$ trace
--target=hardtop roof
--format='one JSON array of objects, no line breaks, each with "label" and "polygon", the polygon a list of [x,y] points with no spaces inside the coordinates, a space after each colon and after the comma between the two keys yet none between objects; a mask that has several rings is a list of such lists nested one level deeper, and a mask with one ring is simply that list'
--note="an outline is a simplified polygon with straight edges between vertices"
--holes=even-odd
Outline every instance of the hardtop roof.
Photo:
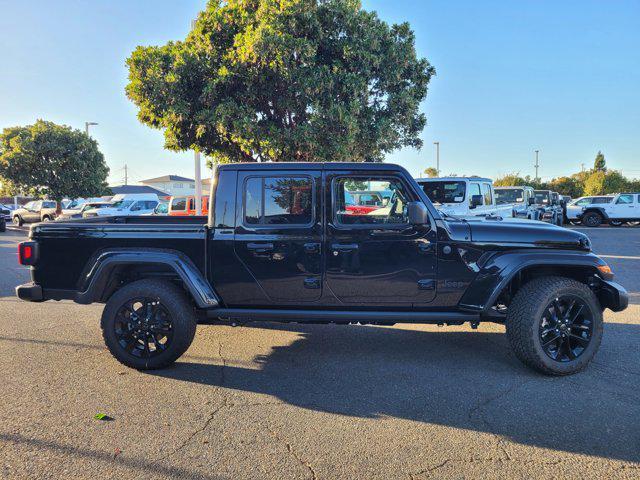
[{"label": "hardtop roof", "polygon": [[396,164],[372,162],[257,162],[255,163],[237,163],[223,164],[216,167],[220,170],[370,170],[389,171],[406,170],[401,166]]}]

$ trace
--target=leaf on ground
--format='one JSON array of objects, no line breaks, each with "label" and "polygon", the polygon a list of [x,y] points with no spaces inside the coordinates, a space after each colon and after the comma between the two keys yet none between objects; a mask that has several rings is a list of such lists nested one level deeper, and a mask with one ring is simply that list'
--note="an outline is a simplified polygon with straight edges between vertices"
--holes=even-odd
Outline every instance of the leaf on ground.
[{"label": "leaf on ground", "polygon": [[94,415],[94,419],[104,421],[111,421],[115,419],[103,413],[96,413],[98,414]]}]

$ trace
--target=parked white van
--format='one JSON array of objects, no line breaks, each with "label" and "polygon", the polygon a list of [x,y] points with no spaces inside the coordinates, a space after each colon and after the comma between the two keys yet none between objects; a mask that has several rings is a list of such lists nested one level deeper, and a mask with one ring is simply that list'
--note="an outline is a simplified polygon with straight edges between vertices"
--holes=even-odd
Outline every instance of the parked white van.
[{"label": "parked white van", "polygon": [[105,208],[93,209],[83,212],[83,218],[102,216],[134,216],[152,213],[159,202],[158,194],[120,194],[114,196],[111,201],[111,206]]},{"label": "parked white van", "polygon": [[475,216],[496,215],[504,218],[513,216],[513,209],[511,205],[497,205],[492,180],[488,178],[474,177],[440,177],[438,178],[419,178],[415,181],[420,185],[437,209],[447,214],[455,216]]}]

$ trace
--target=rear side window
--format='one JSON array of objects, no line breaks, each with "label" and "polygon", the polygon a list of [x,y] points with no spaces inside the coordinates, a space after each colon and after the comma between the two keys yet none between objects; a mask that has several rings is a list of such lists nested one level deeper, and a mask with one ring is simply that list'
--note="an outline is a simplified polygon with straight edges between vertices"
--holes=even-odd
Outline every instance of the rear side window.
[{"label": "rear side window", "polygon": [[595,204],[602,204],[609,203],[613,200],[612,199],[611,197],[601,197],[599,198],[595,198],[592,203]]},{"label": "rear side window", "polygon": [[56,203],[53,201],[47,201],[43,202],[43,208],[56,208]]},{"label": "rear side window", "polygon": [[310,177],[300,176],[281,177],[250,177],[245,184],[244,209],[244,222],[249,225],[309,225],[312,221],[312,206],[313,200],[312,181]]}]

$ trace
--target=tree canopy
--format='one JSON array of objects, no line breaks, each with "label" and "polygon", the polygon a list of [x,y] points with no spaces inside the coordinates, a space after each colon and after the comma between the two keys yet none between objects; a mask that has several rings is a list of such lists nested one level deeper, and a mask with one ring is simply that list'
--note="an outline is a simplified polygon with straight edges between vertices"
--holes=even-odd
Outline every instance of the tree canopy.
[{"label": "tree canopy", "polygon": [[605,173],[607,169],[606,165],[606,161],[604,156],[601,151],[598,151],[598,152],[594,161],[594,165],[593,170],[595,172],[601,171]]},{"label": "tree canopy", "polygon": [[98,149],[97,142],[79,130],[75,130],[70,127],[56,124],[39,119],[34,125],[5,128],[0,136],[0,177],[4,178],[3,185],[14,194],[22,193],[38,196],[46,196],[58,202],[66,197],[71,198],[100,195],[106,192],[107,186],[106,181],[109,171],[102,154]]},{"label": "tree canopy", "polygon": [[423,172],[427,177],[432,178],[438,177],[438,171],[436,168],[432,167],[427,167]]},{"label": "tree canopy", "polygon": [[420,134],[427,120],[418,108],[426,95],[428,84],[435,71],[428,61],[416,56],[414,34],[407,23],[388,25],[373,12],[364,11],[358,0],[210,0],[186,39],[161,46],[138,47],[127,60],[129,70],[128,97],[139,107],[138,118],[142,123],[164,131],[166,148],[174,150],[196,149],[211,157],[214,162],[257,161],[381,161],[385,153],[403,147],[422,147]]}]

